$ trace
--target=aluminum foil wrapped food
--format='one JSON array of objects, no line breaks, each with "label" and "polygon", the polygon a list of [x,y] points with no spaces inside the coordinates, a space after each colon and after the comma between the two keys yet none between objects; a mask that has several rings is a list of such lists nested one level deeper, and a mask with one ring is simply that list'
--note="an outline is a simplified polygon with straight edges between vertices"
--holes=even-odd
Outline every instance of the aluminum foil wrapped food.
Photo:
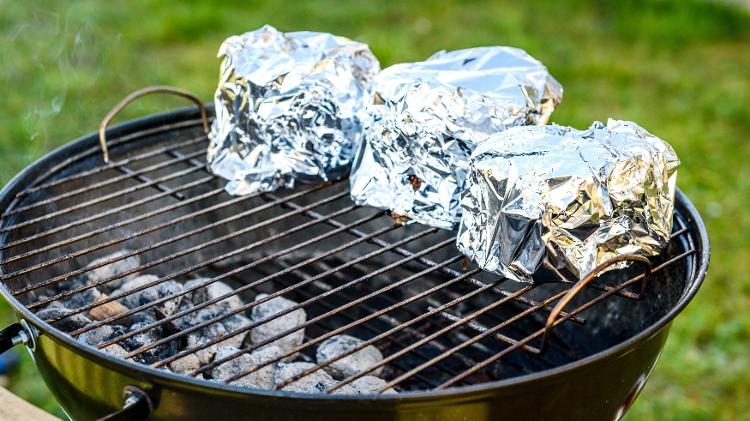
[{"label": "aluminum foil wrapped food", "polygon": [[471,167],[461,201],[463,212],[457,243],[459,250],[485,269],[518,281],[544,281],[544,271],[578,279],[606,260],[622,254],[655,255],[668,243],[672,226],[676,173],[680,162],[671,146],[634,123],[609,119],[606,126],[596,121],[588,130],[583,131],[561,126],[517,127],[495,135],[477,147],[471,157]]},{"label": "aluminum foil wrapped food", "polygon": [[561,101],[562,89],[541,63],[520,49],[505,47],[482,47],[449,52],[439,52],[423,62],[397,64],[384,70],[372,80],[373,103],[368,106],[369,119],[363,143],[354,162],[350,181],[352,198],[358,204],[383,208],[421,223],[448,229],[456,227],[460,216],[459,197],[468,168],[468,159],[473,149],[490,135],[512,126],[531,124],[545,124],[553,110]]},{"label": "aluminum foil wrapped food", "polygon": [[353,157],[360,142],[362,129],[361,118],[371,78],[379,71],[379,62],[364,44],[326,33],[304,32],[281,33],[268,25],[257,30],[229,38],[222,44],[218,55],[223,58],[219,84],[215,94],[216,118],[211,131],[208,161],[214,173],[229,180],[226,188],[229,193],[238,195],[274,190],[280,187],[293,187],[296,181],[317,182],[340,178],[348,175]]}]

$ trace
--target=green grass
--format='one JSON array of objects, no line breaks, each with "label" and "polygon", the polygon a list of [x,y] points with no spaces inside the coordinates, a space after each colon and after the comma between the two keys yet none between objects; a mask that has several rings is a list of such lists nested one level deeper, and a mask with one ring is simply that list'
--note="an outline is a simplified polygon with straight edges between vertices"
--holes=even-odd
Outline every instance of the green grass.
[{"label": "green grass", "polygon": [[[313,3],[271,1],[255,3],[225,0],[215,6],[209,2],[188,1],[167,5],[158,1],[118,2],[80,1],[76,2],[0,0],[0,80],[3,96],[0,100],[0,182],[4,183],[24,167],[55,146],[94,130],[100,119],[116,101],[137,88],[158,83],[182,86],[210,100],[218,75],[217,47],[226,36],[257,28],[267,22],[283,30],[328,31],[367,42],[385,66],[401,61],[423,59],[436,50],[495,44],[520,46],[544,62],[565,88],[565,99],[552,118],[556,123],[586,127],[594,120],[612,117],[633,120],[672,143],[682,160],[678,183],[703,213],[711,235],[713,253],[710,274],[700,294],[674,325],[671,337],[655,373],[627,419],[730,420],[745,418],[750,412],[750,236],[750,166],[746,164],[750,151],[750,17],[746,11],[714,1],[576,1],[527,4],[517,1],[466,4],[452,1],[424,2],[321,1]],[[12,378],[11,390],[50,411],[56,408],[28,359],[21,372]],[[125,118],[183,105],[176,100],[151,98],[128,109]],[[7,321],[13,318],[3,303],[0,312]]]}]

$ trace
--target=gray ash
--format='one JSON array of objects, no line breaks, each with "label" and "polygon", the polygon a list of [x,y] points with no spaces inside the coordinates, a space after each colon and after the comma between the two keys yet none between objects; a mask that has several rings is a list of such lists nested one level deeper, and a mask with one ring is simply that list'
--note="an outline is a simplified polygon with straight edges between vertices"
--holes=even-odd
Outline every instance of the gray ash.
[{"label": "gray ash", "polygon": [[[187,348],[193,348],[204,344],[214,339],[227,336],[233,332],[247,326],[251,323],[249,319],[238,314],[210,324],[194,332],[187,335]],[[243,346],[247,333],[246,331],[230,337],[222,341],[199,350],[195,352],[201,363],[206,364],[212,360],[217,350],[222,347],[233,347],[238,348]],[[181,318],[176,320],[177,326],[183,330],[219,316],[223,314],[213,310],[203,309],[193,313],[188,314]]]},{"label": "gray ash", "polygon": [[[63,297],[56,301],[55,304],[70,309],[77,309],[93,303],[101,294],[100,290],[94,286],[84,291],[77,292],[71,295]],[[57,292],[60,293],[76,290],[92,284],[93,283],[84,277],[76,277],[60,282],[57,286]]]},{"label": "gray ash", "polygon": [[201,363],[196,354],[189,354],[174,361],[169,364],[169,368],[172,372],[180,374],[187,374],[200,367]]},{"label": "gray ash", "polygon": [[[87,278],[87,282],[92,283],[113,277],[134,269],[140,266],[141,262],[139,256],[135,255],[91,270],[85,273],[85,277]],[[135,272],[120,278],[108,282],[100,287],[102,292],[109,293],[118,288],[124,283],[137,277],[139,273]],[[126,249],[94,260],[85,267],[89,268],[93,266],[131,253],[132,252]]]},{"label": "gray ash", "polygon": [[[281,390],[308,393],[322,393],[336,385],[336,381],[328,374],[322,370],[317,370],[283,387]],[[304,362],[294,362],[292,363],[279,363],[274,376],[274,380],[276,384],[280,384],[289,379],[305,371],[315,367],[315,364]]]},{"label": "gray ash", "polygon": [[[130,309],[151,304],[158,299],[165,301],[126,317],[119,318],[115,324],[103,325],[79,335],[76,340],[93,347],[139,329],[148,329],[103,348],[102,352],[123,359],[129,354],[165,338],[216,318],[223,318],[127,359],[147,366],[187,350],[193,351],[161,367],[165,371],[188,375],[206,364],[239,352],[244,347],[258,344],[301,325],[307,320],[306,310],[300,308],[248,330],[251,324],[271,317],[298,305],[293,301],[279,296],[253,307],[248,318],[241,309],[246,305],[229,284],[214,282],[204,286],[199,285],[210,282],[210,278],[191,279],[183,284],[172,280],[159,283],[159,276],[131,274],[116,282],[94,287],[94,283],[139,267],[140,261],[137,255],[91,271],[85,275],[62,281],[52,292],[58,293],[90,287],[86,290],[54,301],[36,315],[45,320],[68,316],[73,310],[94,304],[108,297],[124,295],[112,302]],[[322,393],[335,386],[338,380],[364,371],[383,360],[382,354],[374,346],[369,346],[332,364],[326,370],[320,369],[283,387],[283,390],[310,393]],[[251,370],[268,361],[274,361],[304,342],[305,329],[299,329],[250,353],[244,352],[195,378],[222,382]],[[271,389],[287,379],[316,366],[309,362],[294,362],[295,359],[311,359],[298,353],[280,362],[274,362],[229,383],[233,385],[258,389]],[[317,350],[318,363],[328,360],[362,343],[361,339],[340,334],[321,343]],[[109,315],[100,317],[92,313],[71,315],[51,324],[64,332],[71,332],[91,325],[95,320],[105,320]],[[365,376],[334,392],[346,394],[366,394],[382,388],[386,382],[374,376]],[[120,256],[129,252],[125,250],[96,260],[92,264]],[[229,296],[198,310],[193,308],[225,295]],[[163,320],[177,312],[187,313],[173,320]],[[131,291],[153,283],[157,283],[140,291]],[[259,294],[254,300],[262,300],[268,294]],[[197,288],[181,296],[185,289]],[[376,375],[381,372],[380,368],[372,371]],[[220,341],[205,347],[212,340]],[[160,320],[158,327],[151,325]],[[391,389],[385,393],[396,393]]]},{"label": "gray ash", "polygon": [[90,330],[79,335],[78,340],[91,346],[96,346],[100,344],[123,334],[126,332],[125,327],[118,325],[104,325],[97,328]]},{"label": "gray ash", "polygon": [[[134,361],[144,364],[150,364],[170,357],[174,355],[179,351],[181,347],[178,339],[176,339],[150,349],[134,357]],[[142,347],[153,343],[168,336],[161,325],[135,335],[122,341],[123,347],[130,351],[134,351]],[[131,332],[146,326],[146,323],[136,323],[131,326],[130,330]]]},{"label": "gray ash", "polygon": [[[349,394],[371,394],[376,392],[386,386],[387,382],[379,377],[367,375],[369,376],[364,376],[336,390],[334,393]],[[393,394],[398,393],[393,388],[389,388],[382,392],[384,394]]]},{"label": "gray ash", "polygon": [[[173,314],[180,304],[182,300],[182,296],[175,296],[184,290],[182,284],[169,280],[130,294],[123,297],[119,300],[123,305],[131,309],[137,307],[148,304],[159,299],[174,295],[175,298],[159,304],[155,307],[167,315]],[[113,296],[118,295],[154,282],[158,281],[159,277],[152,275],[143,275],[123,283],[121,287],[111,293]]]},{"label": "gray ash", "polygon": [[[207,301],[212,300],[224,295],[233,293],[234,289],[225,283],[217,281],[210,284],[200,287],[193,291],[186,294],[184,300],[195,305],[201,304]],[[211,310],[223,314],[239,308],[244,305],[243,301],[237,295],[232,295],[220,301],[205,308],[207,310]],[[185,290],[210,281],[210,278],[199,278],[188,281],[184,285]]]},{"label": "gray ash", "polygon": [[[52,323],[52,326],[64,332],[71,332],[87,326],[93,323],[92,321],[82,314],[76,314]],[[36,314],[40,319],[45,320],[53,319],[70,314],[73,310],[60,306],[55,306],[51,305],[46,308],[39,311]]]},{"label": "gray ash", "polygon": [[[252,342],[256,344],[301,325],[306,321],[306,313],[304,309],[300,308],[275,319],[271,320],[252,329],[250,335]],[[261,304],[254,306],[251,313],[251,318],[252,322],[258,322],[297,305],[294,301],[281,297],[276,297]],[[273,344],[277,346],[285,353],[290,351],[302,343],[304,339],[304,329],[299,329],[283,337],[275,340]],[[257,301],[268,296],[268,294],[258,294],[254,300]]]},{"label": "gray ash", "polygon": [[[250,353],[245,353],[219,365],[211,371],[212,378],[218,380],[224,380],[240,374],[258,366],[263,363],[277,358],[283,354],[277,346],[267,346]],[[230,382],[230,384],[254,388],[269,389],[273,387],[277,364],[273,363],[261,368],[236,380]],[[240,350],[233,347],[222,347],[216,352],[215,359],[218,360],[233,355]]]},{"label": "gray ash", "polygon": [[[335,361],[324,368],[330,375],[337,379],[342,379],[362,373],[375,366],[384,359],[381,353],[375,346],[369,345],[353,353]],[[358,338],[347,335],[336,335],[322,342],[317,349],[316,354],[316,359],[319,365],[323,363],[347,352],[361,345],[364,341]],[[382,371],[382,366],[369,372],[374,376],[379,375]]]}]

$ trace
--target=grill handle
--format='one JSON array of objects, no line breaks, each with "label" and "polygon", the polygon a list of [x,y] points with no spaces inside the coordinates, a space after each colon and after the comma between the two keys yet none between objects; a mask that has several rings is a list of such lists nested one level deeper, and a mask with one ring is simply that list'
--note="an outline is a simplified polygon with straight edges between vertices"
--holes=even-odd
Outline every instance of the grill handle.
[{"label": "grill handle", "polygon": [[106,129],[111,120],[123,109],[132,102],[139,98],[150,94],[159,93],[167,93],[185,98],[196,104],[200,110],[203,127],[205,133],[209,133],[209,125],[207,112],[202,102],[192,93],[186,90],[169,86],[153,86],[140,89],[130,94],[119,103],[104,117],[99,126],[99,136],[100,144],[103,154],[104,163],[109,163],[109,155],[106,140]]},{"label": "grill handle", "polygon": [[[597,266],[585,276],[573,285],[573,286],[561,299],[555,306],[550,313],[547,319],[545,326],[539,353],[543,352],[547,347],[551,334],[560,314],[564,308],[582,288],[595,279],[608,268],[615,264],[626,261],[639,262],[644,265],[644,272],[642,276],[641,286],[639,298],[645,292],[651,272],[651,263],[649,259],[645,257],[637,255],[621,255],[608,260]],[[571,318],[572,314],[565,317]]]},{"label": "grill handle", "polygon": [[134,386],[126,386],[124,390],[124,404],[122,409],[98,419],[97,421],[140,421],[148,419],[154,411],[154,406],[151,397],[144,390]]}]

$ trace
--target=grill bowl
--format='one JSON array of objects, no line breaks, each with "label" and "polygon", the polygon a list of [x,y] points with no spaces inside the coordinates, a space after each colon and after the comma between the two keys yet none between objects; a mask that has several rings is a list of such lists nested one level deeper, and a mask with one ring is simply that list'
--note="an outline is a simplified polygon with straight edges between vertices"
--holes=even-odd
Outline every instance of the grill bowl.
[{"label": "grill bowl", "polygon": [[[439,388],[446,378],[435,378],[438,387],[419,386],[417,379],[403,382],[399,395],[310,395],[280,391],[250,390],[221,383],[203,381],[117,359],[80,343],[36,317],[28,307],[33,299],[9,292],[62,275],[85,264],[84,260],[71,260],[36,271],[4,279],[2,293],[32,332],[31,353],[42,375],[64,409],[75,419],[92,419],[118,410],[123,404],[123,389],[133,385],[147,391],[152,400],[154,419],[236,418],[238,414],[249,414],[262,419],[329,419],[333,417],[372,419],[478,419],[517,418],[520,414],[533,419],[613,419],[625,412],[639,392],[655,364],[667,336],[672,319],[689,303],[703,281],[709,257],[707,233],[700,217],[686,197],[678,191],[676,210],[684,229],[654,265],[680,255],[680,260],[653,275],[648,292],[639,302],[615,294],[580,313],[587,323],[564,322],[555,328],[551,348],[540,357],[517,349],[482,371],[486,378],[476,377],[456,387]],[[5,213],[67,191],[54,188],[34,192],[18,199],[21,191],[102,165],[97,136],[89,135],[62,147],[39,160],[16,177],[0,192],[0,207]],[[201,134],[199,114],[192,110],[181,110],[120,124],[108,130],[110,152],[115,160]],[[24,245],[24,249],[5,247],[1,259],[42,247],[124,218],[119,212],[73,232],[64,231]],[[3,218],[3,228],[58,211],[56,202]],[[571,285],[557,283],[536,287],[523,297],[540,301]],[[0,233],[0,246],[37,233],[39,228],[33,225]],[[247,221],[239,221],[193,239],[195,243],[208,241],[220,234],[247,227]],[[41,254],[21,263],[9,263],[2,266],[4,276],[31,264],[41,264],[52,255]],[[180,242],[143,254],[147,262],[185,247]],[[436,233],[411,245],[411,253],[447,238],[449,234]],[[543,318],[509,331],[518,340],[534,331]],[[415,224],[395,231],[386,240],[390,242],[425,229]],[[200,223],[211,223],[237,212],[238,207],[208,214]],[[115,197],[96,209],[100,211],[128,204],[134,197]],[[273,253],[293,243],[292,239],[265,247],[250,259]],[[223,244],[213,254],[259,239],[250,235]],[[600,290],[588,290],[569,308],[577,308],[604,292]],[[498,299],[497,295],[483,294],[470,303],[476,309]],[[504,320],[524,309],[514,305],[513,310],[492,312],[496,318]],[[158,239],[138,236],[128,248],[144,247]],[[504,343],[482,354],[488,359],[513,346]],[[315,210],[325,215],[340,206],[346,198]],[[64,249],[63,255],[103,240],[73,244]],[[450,247],[426,256],[438,262],[450,254]],[[176,235],[183,227],[174,227],[157,234],[161,239]],[[384,217],[362,226],[364,231],[382,227]],[[345,192],[345,183],[325,188],[326,194]],[[161,265],[152,268],[161,277],[176,269]],[[199,253],[187,256],[185,262],[204,260],[209,256]],[[67,221],[65,213],[52,219],[49,228]],[[434,276],[424,281],[426,286],[446,280],[445,276]],[[378,288],[401,277],[392,275],[379,280]],[[302,207],[323,196],[313,196],[295,202]],[[331,228],[316,228],[305,232],[306,237],[316,235]],[[623,276],[612,275],[611,284],[623,283]],[[501,284],[502,288],[512,292],[522,286]],[[103,237],[106,241],[124,233],[117,231]],[[491,282],[487,274],[478,274],[478,281]],[[465,328],[462,333],[470,338],[478,333]],[[357,209],[352,219],[372,209]],[[391,256],[380,264],[389,264],[400,256]],[[405,360],[406,369],[421,363]],[[352,258],[344,252],[336,262]],[[389,381],[400,373],[393,372],[385,377]],[[331,247],[338,244],[334,237],[326,245]],[[104,194],[98,190],[85,200]],[[291,263],[307,256],[291,256]],[[216,179],[210,187],[220,186],[222,181]],[[197,202],[194,211],[209,202]],[[424,303],[413,311],[426,311]],[[359,255],[369,248],[349,252]],[[270,234],[267,230],[258,234],[259,238]],[[164,200],[179,201],[169,194]],[[271,290],[285,285],[273,283]],[[528,344],[539,346],[538,338]],[[102,255],[118,250],[115,246]],[[167,183],[162,188],[177,188]],[[397,322],[406,322],[405,314]]]}]

